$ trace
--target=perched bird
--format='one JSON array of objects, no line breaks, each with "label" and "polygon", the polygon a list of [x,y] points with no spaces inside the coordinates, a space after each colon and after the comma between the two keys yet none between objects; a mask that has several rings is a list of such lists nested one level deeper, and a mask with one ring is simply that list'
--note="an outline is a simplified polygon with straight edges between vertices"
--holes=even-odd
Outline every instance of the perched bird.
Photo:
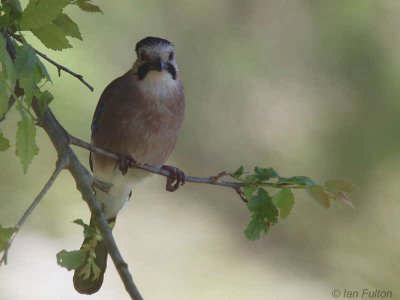
[{"label": "perched bird", "polygon": [[[93,117],[91,142],[95,146],[120,155],[120,160],[116,161],[94,152],[90,153],[90,165],[96,179],[113,184],[107,192],[94,186],[95,193],[110,224],[114,223],[118,213],[131,196],[133,187],[150,173],[129,167],[145,163],[164,167],[170,174],[167,183],[167,190],[174,191],[183,183],[185,178],[183,172],[176,168],[163,165],[173,151],[184,116],[185,106],[184,94],[175,58],[175,47],[168,40],[155,37],[146,37],[136,44],[137,59],[130,70],[110,83],[103,92],[98,103]],[[107,252],[103,241],[99,241],[91,237],[86,237],[81,248],[95,255],[88,256],[84,263],[75,271],[73,280],[75,288],[79,293],[92,294],[98,291],[102,284],[107,261]],[[88,260],[90,256],[101,270],[88,270]],[[95,227],[94,215],[90,222],[91,227]]]}]

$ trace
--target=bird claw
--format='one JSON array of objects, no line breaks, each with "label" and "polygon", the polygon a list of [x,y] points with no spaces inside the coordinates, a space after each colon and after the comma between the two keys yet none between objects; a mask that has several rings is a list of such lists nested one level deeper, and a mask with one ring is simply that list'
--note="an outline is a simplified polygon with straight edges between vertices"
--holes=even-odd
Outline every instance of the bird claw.
[{"label": "bird claw", "polygon": [[166,165],[163,165],[162,168],[163,169],[169,172],[169,174],[167,177],[166,190],[172,192],[173,192],[179,188],[179,186],[183,186],[184,185],[186,181],[186,177],[183,171],[175,167]]},{"label": "bird claw", "polygon": [[119,169],[122,173],[122,175],[125,175],[127,172],[129,168],[133,168],[136,164],[137,162],[131,156],[123,154],[124,155],[120,155],[119,158],[118,163]]}]

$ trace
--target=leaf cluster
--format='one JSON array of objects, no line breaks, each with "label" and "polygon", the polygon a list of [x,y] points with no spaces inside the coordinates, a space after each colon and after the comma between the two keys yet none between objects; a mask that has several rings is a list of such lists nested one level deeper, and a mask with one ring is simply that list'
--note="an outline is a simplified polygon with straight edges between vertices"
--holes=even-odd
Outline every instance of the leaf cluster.
[{"label": "leaf cluster", "polygon": [[[247,204],[250,214],[250,220],[244,232],[246,237],[251,240],[259,239],[262,232],[268,233],[270,227],[277,223],[279,219],[284,219],[289,215],[293,207],[295,200],[293,190],[299,189],[304,190],[316,201],[326,208],[329,208],[332,199],[350,205],[352,205],[346,195],[354,191],[355,186],[340,179],[335,179],[327,180],[324,185],[318,184],[310,178],[305,176],[281,177],[275,169],[271,168],[255,167],[252,174],[243,172],[245,168],[241,167],[231,174],[232,177],[240,181],[243,187],[242,197]],[[271,196],[268,188],[280,189],[276,193]]]},{"label": "leaf cluster", "polygon": [[[78,25],[63,10],[69,5],[77,6],[84,12],[101,12],[101,9],[90,0],[30,0],[24,10],[18,0],[1,0],[0,5],[0,65],[1,69],[0,78],[0,120],[4,120],[8,112],[15,102],[20,118],[16,134],[15,153],[20,159],[24,172],[26,172],[35,155],[40,151],[36,144],[36,129],[35,124],[39,122],[32,112],[32,100],[35,99],[39,109],[42,113],[53,99],[53,95],[46,88],[47,84],[52,82],[46,67],[38,56],[36,52],[24,38],[23,32],[31,32],[48,48],[54,50],[61,50],[73,47],[67,37],[83,40]],[[10,142],[4,135],[0,128],[0,151],[4,151],[10,148]],[[16,52],[15,57],[11,57],[8,50],[11,46]]]},{"label": "leaf cluster", "polygon": [[85,223],[80,219],[79,219],[72,222],[83,227],[83,233],[85,237],[85,242],[79,250],[75,250],[71,251],[63,250],[57,253],[57,263],[68,270],[75,270],[81,268],[79,275],[83,275],[83,279],[88,279],[93,273],[92,280],[96,280],[100,275],[100,268],[96,265],[95,260],[96,257],[95,252],[95,248],[98,242],[102,240],[102,238],[98,230]]}]

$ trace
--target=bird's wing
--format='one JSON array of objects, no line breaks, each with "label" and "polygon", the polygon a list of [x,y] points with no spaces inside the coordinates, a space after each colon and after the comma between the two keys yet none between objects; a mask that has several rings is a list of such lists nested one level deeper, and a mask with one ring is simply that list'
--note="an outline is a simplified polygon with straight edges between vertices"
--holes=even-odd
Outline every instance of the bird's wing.
[{"label": "bird's wing", "polygon": [[[127,74],[127,73],[122,76],[112,81],[105,89],[102,93],[98,102],[92,119],[91,130],[91,137],[93,138],[97,131],[99,122],[104,111],[105,111],[109,101],[108,101],[111,97],[112,95],[115,91],[115,87],[118,86],[119,82],[125,78]],[[91,171],[93,171],[92,153],[90,151],[89,158],[89,162]]]},{"label": "bird's wing", "polygon": [[119,77],[110,83],[102,93],[95,110],[92,121],[91,128],[91,137],[93,137],[97,131],[98,127],[98,124],[102,114],[105,110],[111,95],[114,89],[121,77]]}]

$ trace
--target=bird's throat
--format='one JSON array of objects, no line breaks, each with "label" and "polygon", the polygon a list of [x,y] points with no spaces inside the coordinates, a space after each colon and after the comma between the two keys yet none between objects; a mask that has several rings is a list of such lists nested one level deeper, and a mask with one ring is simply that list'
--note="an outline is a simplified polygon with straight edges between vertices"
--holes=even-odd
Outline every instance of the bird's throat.
[{"label": "bird's throat", "polygon": [[161,100],[174,95],[177,91],[178,86],[178,82],[172,78],[171,74],[167,70],[159,71],[150,70],[146,76],[143,80],[139,81],[139,85],[145,95],[146,95],[153,99],[159,99]]}]

